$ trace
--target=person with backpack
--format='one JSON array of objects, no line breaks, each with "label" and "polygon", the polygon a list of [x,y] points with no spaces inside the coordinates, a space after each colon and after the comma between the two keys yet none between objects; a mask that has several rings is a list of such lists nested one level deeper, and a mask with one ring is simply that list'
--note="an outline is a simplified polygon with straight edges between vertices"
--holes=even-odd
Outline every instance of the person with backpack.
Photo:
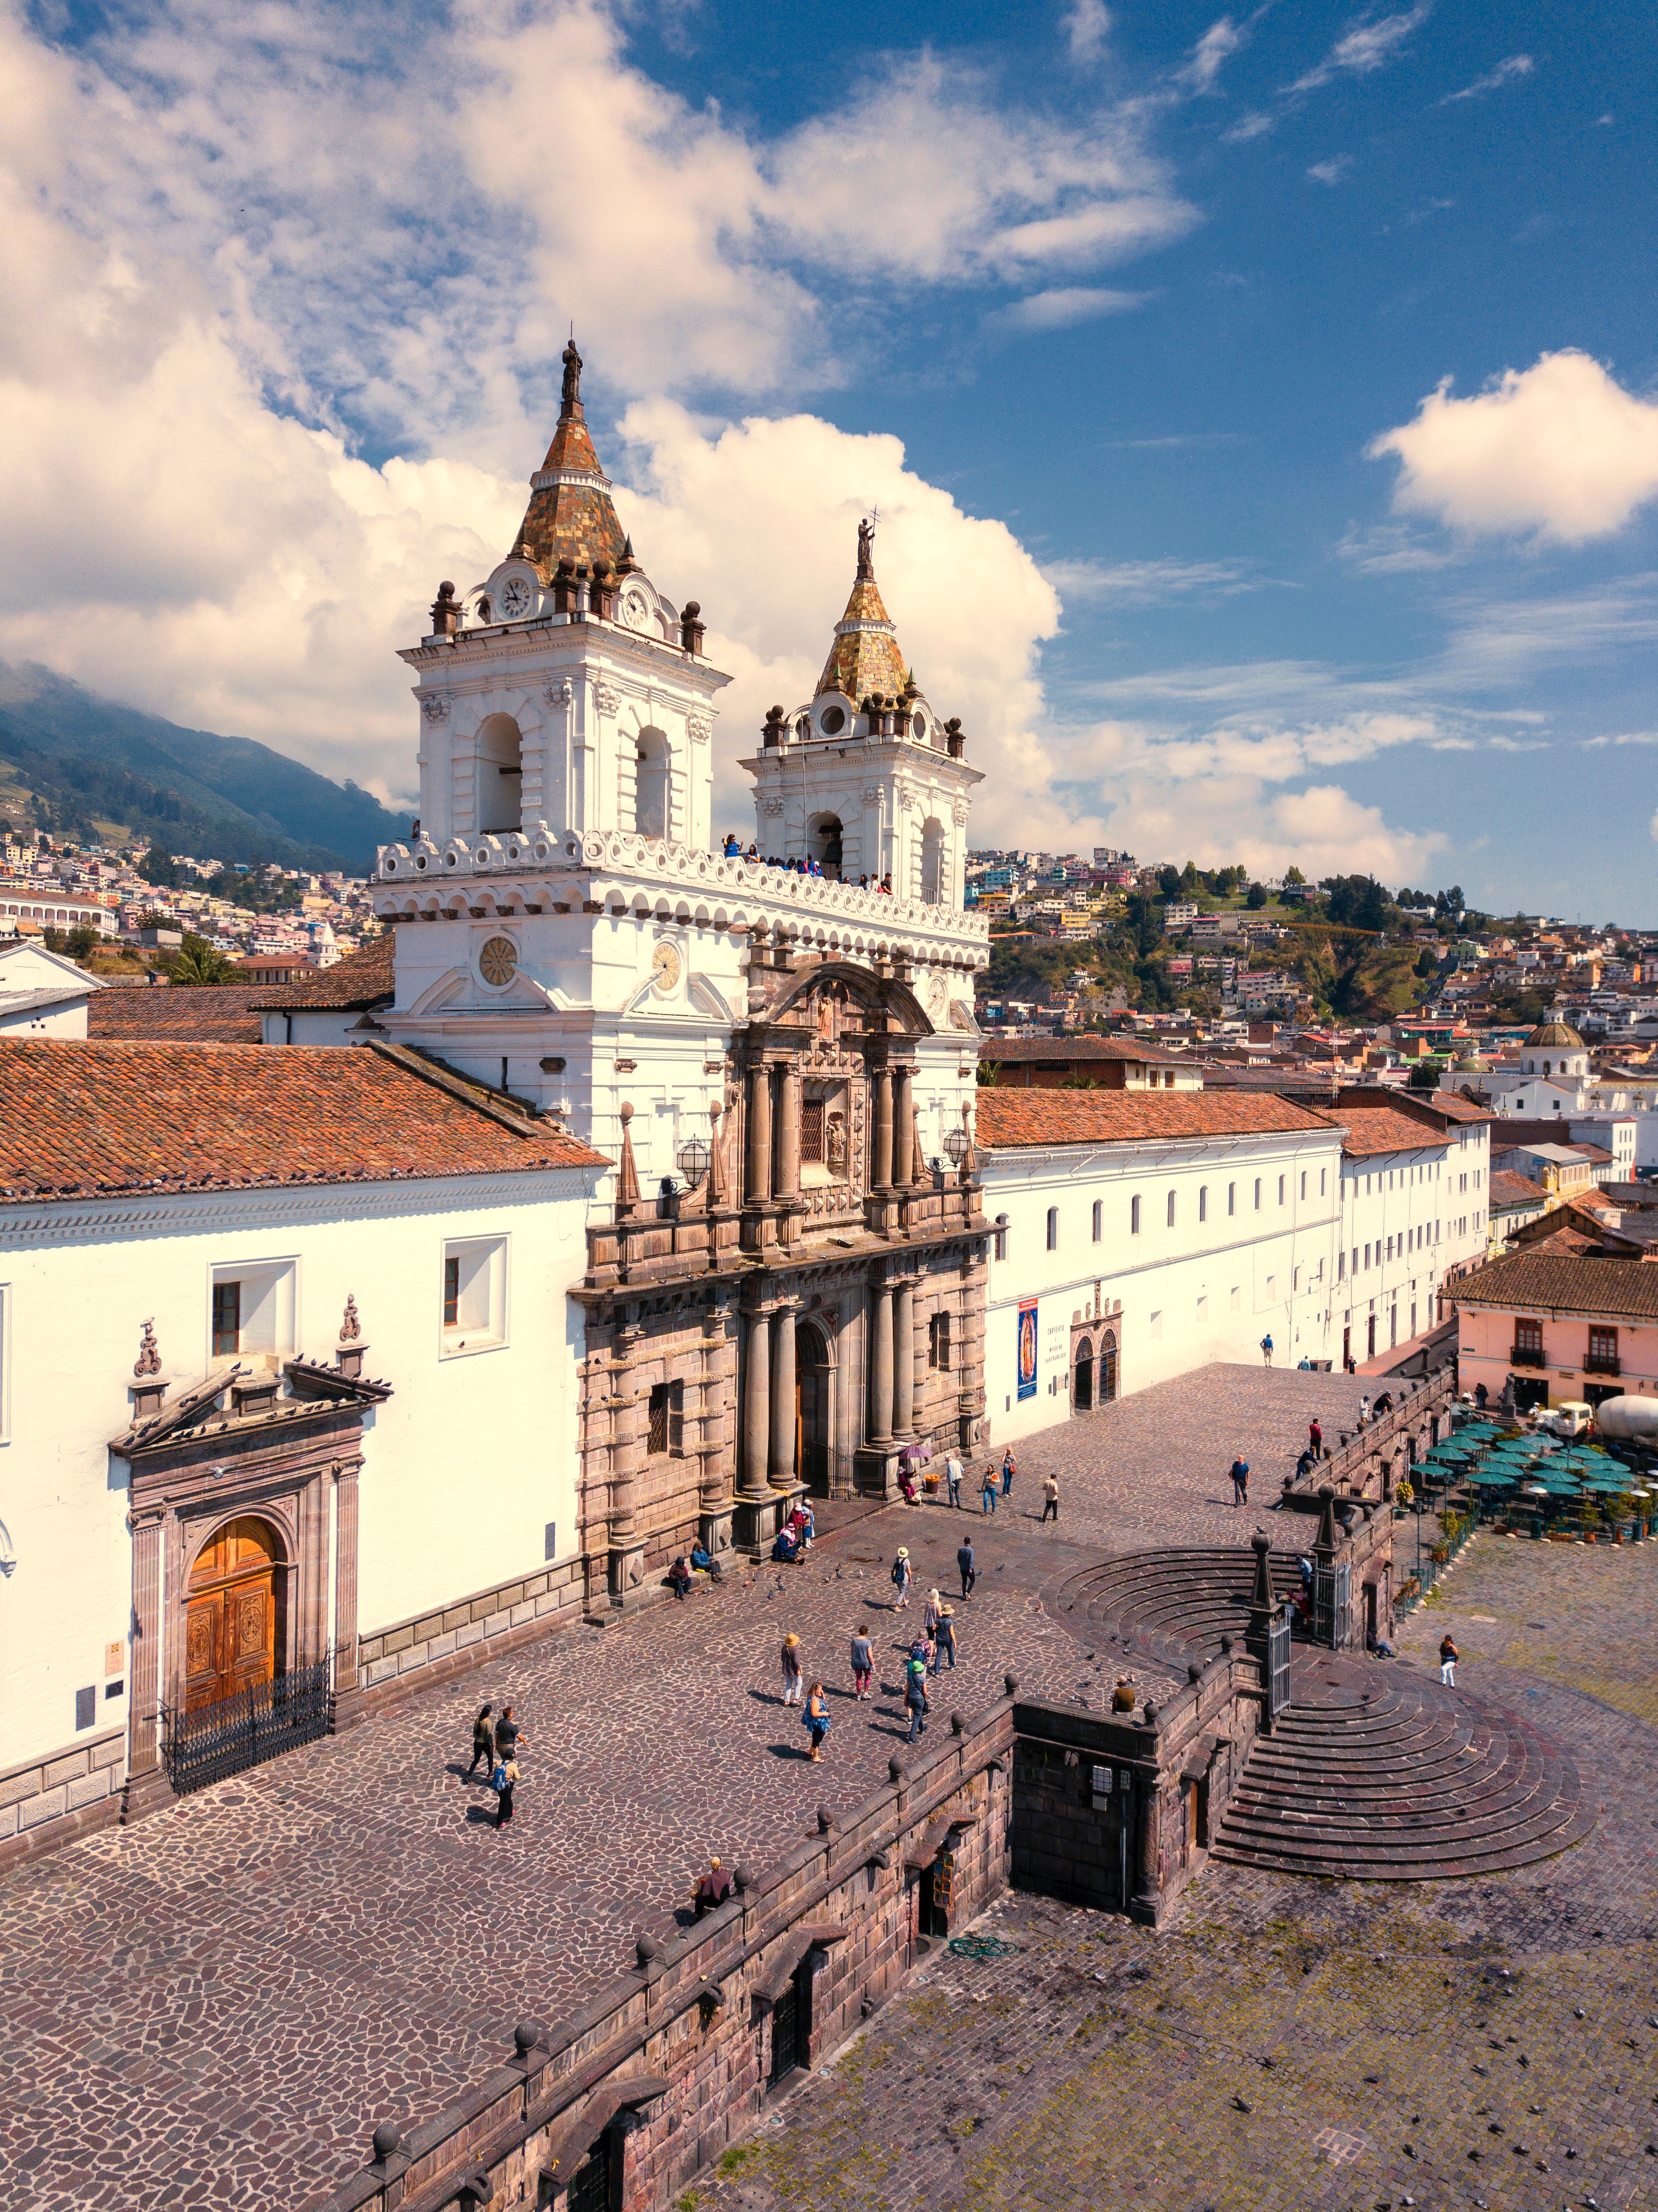
[{"label": "person with backpack", "polygon": [[935,1653],[932,1670],[935,1676],[941,1672],[946,1658],[952,1672],[957,1666],[953,1610],[945,1603],[940,1609],[935,1641]]},{"label": "person with backpack", "polygon": [[964,1600],[970,1595],[976,1578],[975,1560],[973,1546],[970,1538],[965,1539],[957,1550],[957,1558],[962,1586],[962,1595]]},{"label": "person with backpack", "polygon": [[925,1731],[926,1704],[926,1672],[925,1658],[916,1656],[913,1650],[906,1661],[904,1703],[910,1715],[910,1727],[907,1741],[913,1742]]},{"label": "person with backpack", "polygon": [[810,1759],[816,1764],[821,1760],[822,1747],[831,1723],[823,1686],[821,1681],[816,1681],[811,1686],[804,1717],[811,1739]]},{"label": "person with backpack", "polygon": [[516,1759],[509,1753],[503,1757],[500,1756],[490,1780],[497,1796],[495,1826],[498,1831],[511,1822],[513,1816],[513,1795],[519,1771]]},{"label": "person with backpack", "polygon": [[1272,1340],[1269,1333],[1261,1339],[1260,1347],[1262,1352],[1264,1366],[1270,1369],[1272,1364],[1273,1348]]},{"label": "person with backpack", "polygon": [[894,1609],[902,1609],[908,1606],[912,1574],[908,1547],[901,1546],[897,1550],[890,1572],[890,1578],[896,1593]]},{"label": "person with backpack", "polygon": [[486,1702],[475,1717],[472,1726],[472,1758],[464,1778],[470,1783],[481,1763],[487,1779],[492,1771],[495,1761],[494,1734],[491,1722],[492,1706]]}]

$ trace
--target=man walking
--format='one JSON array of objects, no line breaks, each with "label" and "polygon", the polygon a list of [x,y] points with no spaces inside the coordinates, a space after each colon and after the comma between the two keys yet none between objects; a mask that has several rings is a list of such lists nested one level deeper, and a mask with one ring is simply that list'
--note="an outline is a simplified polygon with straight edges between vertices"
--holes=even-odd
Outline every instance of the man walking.
[{"label": "man walking", "polygon": [[961,1506],[961,1487],[963,1474],[963,1465],[959,1457],[953,1452],[946,1457],[945,1470],[949,1505],[959,1510]]},{"label": "man walking", "polygon": [[1262,1352],[1264,1365],[1270,1369],[1272,1364],[1273,1348],[1272,1340],[1269,1333],[1261,1339],[1260,1347]]},{"label": "man walking", "polygon": [[962,1596],[963,1600],[969,1596],[976,1579],[975,1555],[971,1540],[968,1537],[958,1548],[957,1557],[962,1587]]},{"label": "man walking", "polygon": [[1315,1416],[1309,1425],[1309,1447],[1315,1461],[1323,1457],[1323,1445],[1321,1427],[1318,1418]]},{"label": "man walking", "polygon": [[1234,1490],[1234,1509],[1248,1504],[1248,1484],[1249,1471],[1248,1463],[1238,1457],[1232,1462],[1230,1471]]},{"label": "man walking", "polygon": [[1051,1472],[1043,1482],[1044,1505],[1041,1521],[1044,1525],[1050,1518],[1057,1524],[1059,1515],[1059,1487],[1056,1476]]},{"label": "man walking", "polygon": [[1439,1645],[1439,1654],[1442,1685],[1455,1687],[1455,1667],[1461,1654],[1448,1630]]}]

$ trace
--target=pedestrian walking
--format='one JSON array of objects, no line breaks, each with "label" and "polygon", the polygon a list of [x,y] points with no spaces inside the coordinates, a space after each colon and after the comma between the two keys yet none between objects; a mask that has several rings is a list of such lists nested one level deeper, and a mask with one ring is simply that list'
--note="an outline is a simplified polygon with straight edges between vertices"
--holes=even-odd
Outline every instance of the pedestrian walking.
[{"label": "pedestrian walking", "polygon": [[1442,1685],[1455,1687],[1455,1667],[1461,1654],[1448,1630],[1439,1646],[1440,1671]]},{"label": "pedestrian walking", "polygon": [[945,1460],[945,1473],[949,1505],[957,1509],[961,1507],[961,1489],[963,1470],[960,1458],[951,1452]]},{"label": "pedestrian walking", "polygon": [[494,1747],[497,1761],[510,1761],[514,1758],[517,1747],[521,1739],[521,1732],[514,1718],[514,1707],[510,1702],[502,1706],[501,1718],[496,1722],[494,1731]]},{"label": "pedestrian walking", "polygon": [[941,1609],[941,1601],[939,1590],[935,1587],[930,1590],[923,1616],[923,1625],[926,1634],[930,1638],[935,1636]]},{"label": "pedestrian walking", "polygon": [[1368,1394],[1364,1394],[1361,1398],[1357,1419],[1357,1426],[1362,1430],[1367,1424],[1370,1417],[1371,1402]]},{"label": "pedestrian walking", "polygon": [[971,1540],[968,1537],[957,1549],[957,1559],[962,1585],[962,1595],[964,1600],[970,1595],[976,1578],[975,1553]]},{"label": "pedestrian walking", "polygon": [[901,1546],[897,1550],[890,1572],[890,1578],[896,1592],[895,1610],[907,1607],[912,1577],[912,1572],[908,1548]]},{"label": "pedestrian walking", "polygon": [[872,1646],[867,1625],[861,1625],[850,1641],[849,1653],[856,1699],[862,1702],[871,1692],[873,1662]]},{"label": "pedestrian walking", "polygon": [[1273,1346],[1272,1340],[1269,1333],[1261,1339],[1260,1347],[1262,1352],[1264,1366],[1269,1368],[1272,1365]]},{"label": "pedestrian walking", "polygon": [[1051,1518],[1056,1524],[1059,1517],[1059,1487],[1056,1476],[1051,1472],[1043,1483],[1044,1502],[1042,1521],[1044,1525]]},{"label": "pedestrian walking", "polygon": [[497,1764],[491,1780],[497,1795],[495,1826],[498,1831],[509,1824],[513,1816],[513,1793],[520,1772],[515,1759],[509,1757]]},{"label": "pedestrian walking", "polygon": [[998,1490],[996,1472],[993,1464],[987,1463],[981,1482],[981,1514],[993,1516],[997,1510]]},{"label": "pedestrian walking", "polygon": [[475,1717],[472,1726],[472,1758],[465,1778],[470,1783],[479,1764],[483,1765],[486,1781],[493,1769],[495,1756],[494,1734],[491,1721],[492,1705],[485,1704]]},{"label": "pedestrian walking", "polygon": [[934,1674],[939,1674],[947,1657],[951,1672],[955,1670],[957,1661],[953,1610],[946,1604],[941,1608],[935,1644]]},{"label": "pedestrian walking", "polygon": [[811,1686],[804,1718],[811,1740],[810,1759],[816,1764],[821,1760],[822,1747],[829,1729],[830,1720],[823,1684],[819,1680]]},{"label": "pedestrian walking", "polygon": [[926,1675],[925,1662],[912,1654],[906,1662],[905,1678],[905,1705],[910,1715],[910,1726],[907,1741],[914,1742],[925,1731],[926,1704]]},{"label": "pedestrian walking", "polygon": [[1233,1486],[1235,1509],[1248,1504],[1248,1483],[1250,1472],[1248,1463],[1239,1457],[1236,1457],[1229,1471]]},{"label": "pedestrian walking", "polygon": [[780,1659],[783,1684],[782,1703],[786,1706],[800,1705],[803,1694],[803,1685],[799,1636],[790,1631],[786,1636],[781,1648]]},{"label": "pedestrian walking", "polygon": [[1010,1446],[1005,1449],[1001,1472],[1001,1493],[1004,1498],[1010,1496],[1017,1468],[1016,1460]]},{"label": "pedestrian walking", "polygon": [[1323,1443],[1321,1427],[1318,1418],[1315,1417],[1309,1425],[1309,1447],[1315,1460],[1323,1457]]}]

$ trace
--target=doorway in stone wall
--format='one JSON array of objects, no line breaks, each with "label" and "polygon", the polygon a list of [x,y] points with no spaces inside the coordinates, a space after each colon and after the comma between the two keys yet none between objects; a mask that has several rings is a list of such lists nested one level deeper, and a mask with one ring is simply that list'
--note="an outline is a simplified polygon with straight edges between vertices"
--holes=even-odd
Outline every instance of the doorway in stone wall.
[{"label": "doorway in stone wall", "polygon": [[827,1340],[818,1327],[805,1321],[796,1326],[797,1465],[801,1479],[815,1496],[829,1497],[832,1488],[834,1376]]},{"label": "doorway in stone wall", "polygon": [[200,1551],[189,1577],[185,1625],[185,1711],[194,1711],[270,1682],[283,1666],[285,1576],[280,1573],[281,1547],[276,1531],[261,1517],[244,1516],[226,1523]]}]

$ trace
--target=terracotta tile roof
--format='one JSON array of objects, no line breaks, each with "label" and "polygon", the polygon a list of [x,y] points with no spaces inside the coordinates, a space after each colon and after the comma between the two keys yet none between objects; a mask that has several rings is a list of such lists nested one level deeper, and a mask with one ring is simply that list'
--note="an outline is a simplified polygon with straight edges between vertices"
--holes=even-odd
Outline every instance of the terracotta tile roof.
[{"label": "terracotta tile roof", "polygon": [[255,1007],[270,987],[247,984],[232,984],[216,987],[137,986],[94,994],[88,1005],[88,1038],[106,1041],[259,1044],[264,1029]]},{"label": "terracotta tile roof", "polygon": [[1379,1107],[1339,1105],[1321,1109],[1322,1118],[1344,1129],[1343,1152],[1349,1158],[1364,1158],[1423,1149],[1445,1143],[1445,1133],[1391,1106]]},{"label": "terracotta tile roof", "polygon": [[1489,1211],[1509,1210],[1526,1206],[1544,1206],[1548,1195],[1540,1185],[1523,1175],[1505,1169],[1494,1169],[1489,1176],[1488,1192]]},{"label": "terracotta tile roof", "polygon": [[1001,1091],[993,1087],[981,1088],[976,1094],[975,1142],[990,1150],[1077,1144],[1187,1139],[1255,1133],[1301,1133],[1328,1126],[1327,1118],[1278,1096],[1194,1091],[1069,1091],[1042,1089]]},{"label": "terracotta tile roof", "polygon": [[1049,1039],[1025,1038],[987,1038],[981,1041],[981,1061],[1010,1064],[1025,1061],[1046,1063],[1089,1060],[1199,1065],[1154,1045],[1089,1034]]},{"label": "terracotta tile roof", "polygon": [[526,547],[544,582],[549,582],[560,559],[590,567],[600,561],[614,570],[622,560],[627,540],[585,421],[585,407],[580,397],[580,358],[572,343],[564,354],[565,374],[561,413],[540,473],[560,471],[592,477],[592,483],[555,483],[533,490],[517,542]]},{"label": "terracotta tile roof", "polygon": [[1573,1255],[1534,1249],[1500,1258],[1449,1286],[1447,1295],[1457,1304],[1548,1310],[1658,1322],[1658,1265],[1642,1261]]},{"label": "terracotta tile roof", "polygon": [[1461,1124],[1472,1124],[1495,1121],[1498,1118],[1491,1109],[1481,1104],[1463,1092],[1436,1091],[1421,1094],[1416,1102]]},{"label": "terracotta tile roof", "polygon": [[284,1012],[310,1009],[366,1010],[390,1001],[394,994],[394,934],[389,929],[327,969],[288,986],[273,988],[268,986],[254,994],[256,1006],[263,1011]]},{"label": "terracotta tile roof", "polygon": [[469,1099],[463,1086],[387,1047],[296,1047],[0,1039],[0,1203],[51,1198],[372,1182],[609,1164],[599,1153],[548,1126]]}]

